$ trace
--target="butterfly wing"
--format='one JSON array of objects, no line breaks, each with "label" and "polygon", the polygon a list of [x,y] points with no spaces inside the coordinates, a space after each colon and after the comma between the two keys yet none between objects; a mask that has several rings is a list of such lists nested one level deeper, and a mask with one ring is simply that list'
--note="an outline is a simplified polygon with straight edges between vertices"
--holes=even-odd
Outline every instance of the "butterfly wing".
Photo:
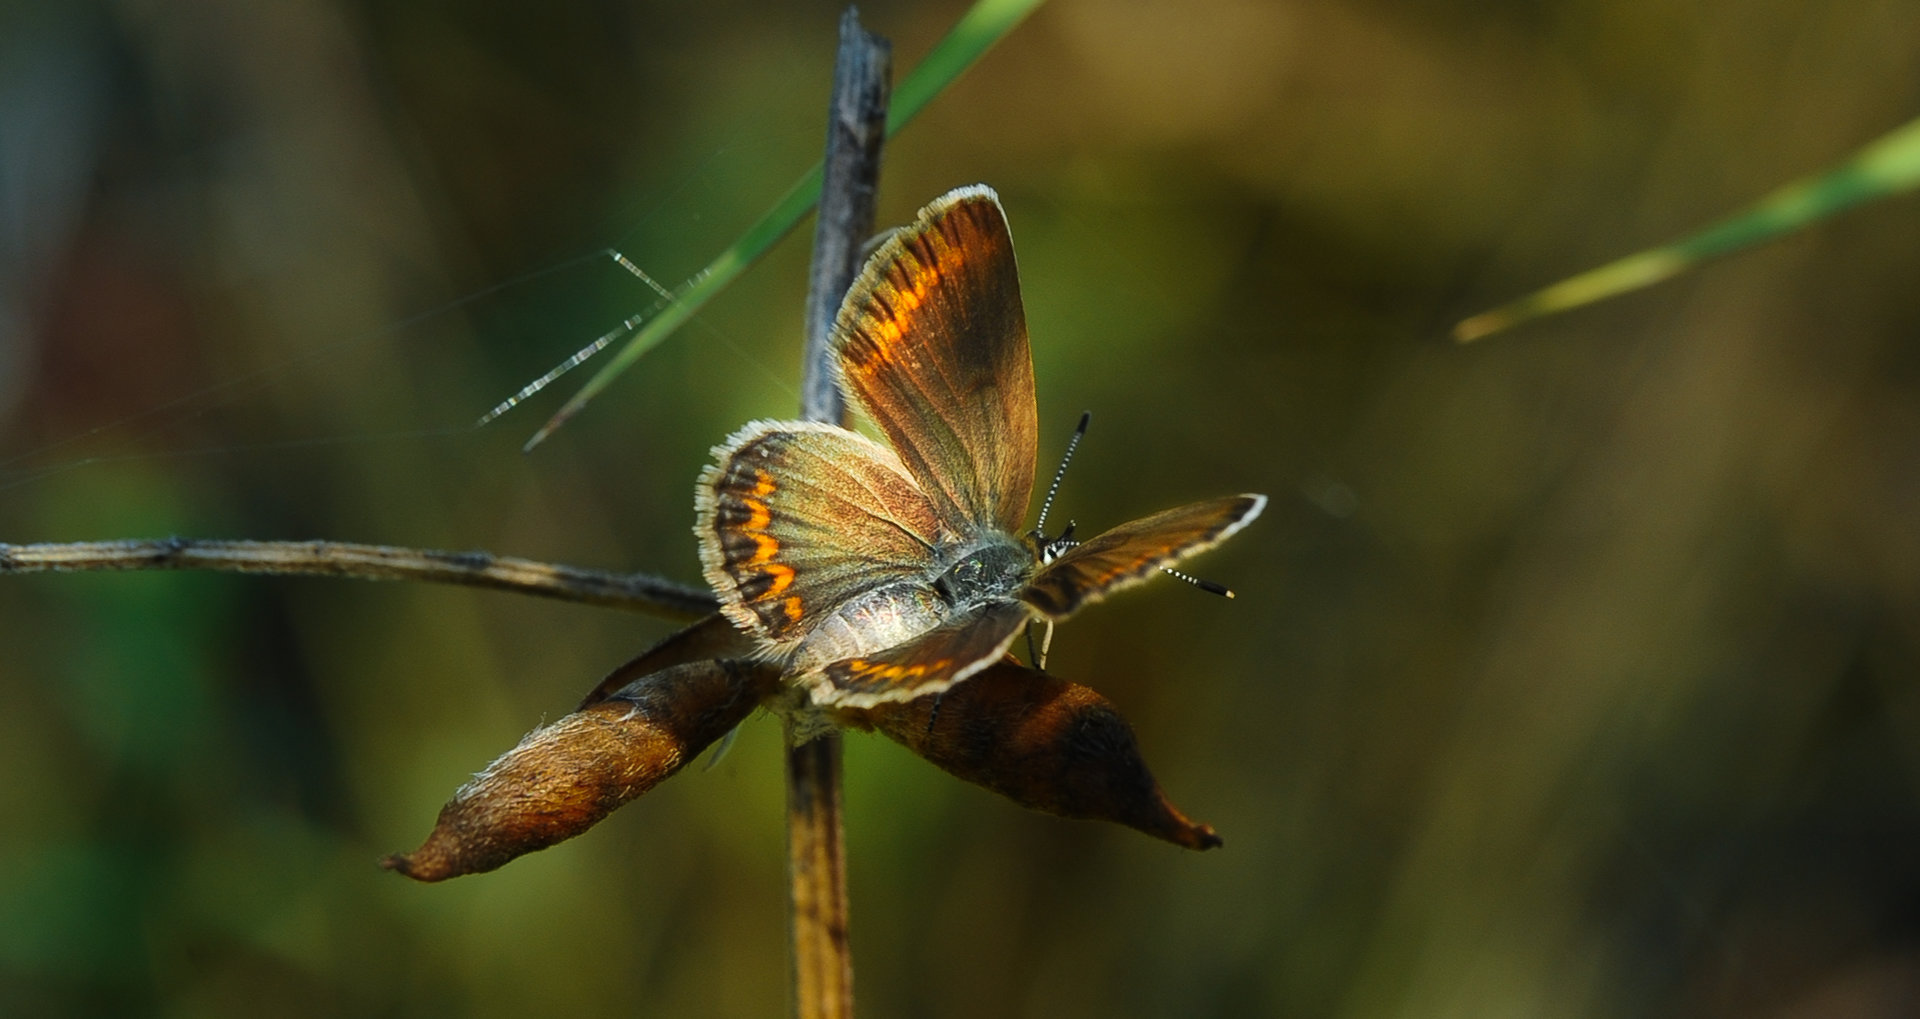
[{"label": "butterfly wing", "polygon": [[992,189],[976,186],[955,190],[926,206],[913,224],[899,230],[877,250],[851,288],[835,322],[834,341],[843,381],[935,504],[944,520],[978,531],[983,525],[1018,534],[1026,512],[1034,474],[1037,426],[1032,365],[1014,255],[1004,213]]},{"label": "butterfly wing", "polygon": [[881,653],[829,663],[822,671],[824,682],[815,687],[812,698],[821,705],[861,708],[889,702],[905,701],[941,692],[997,661],[1033,615],[1032,609],[1017,600],[996,599],[967,610],[939,627]]},{"label": "butterfly wing", "polygon": [[1019,594],[1020,599],[1049,618],[1061,620],[1088,603],[1125,586],[1140,582],[1157,570],[1218,544],[1256,518],[1267,503],[1264,495],[1242,495],[1189,504],[1122,525],[1074,547],[1043,568]]},{"label": "butterfly wing", "polygon": [[817,621],[847,599],[886,583],[927,576],[942,531],[933,506],[892,451],[860,434],[831,425],[801,422],[754,422],[714,449],[716,463],[702,473],[696,492],[696,532],[705,577],[720,599],[722,612],[739,627],[779,652],[791,649]]}]

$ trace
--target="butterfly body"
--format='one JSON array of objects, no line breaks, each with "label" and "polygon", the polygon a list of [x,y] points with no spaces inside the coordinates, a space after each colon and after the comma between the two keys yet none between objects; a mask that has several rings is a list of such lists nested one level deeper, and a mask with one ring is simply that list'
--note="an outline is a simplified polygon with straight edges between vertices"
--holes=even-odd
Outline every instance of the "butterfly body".
[{"label": "butterfly body", "polygon": [[1012,598],[1033,575],[1038,562],[1032,549],[1004,534],[992,533],[971,548],[964,548],[951,565],[933,581],[933,588],[952,609],[995,598]]},{"label": "butterfly body", "polygon": [[1222,540],[1259,515],[1266,497],[1251,495],[1195,503],[1127,524],[1082,543],[1016,537],[1027,511],[1037,449],[1037,419],[1030,353],[1009,232],[996,195],[978,186],[956,190],[932,203],[877,250],[850,291],[835,323],[834,346],[842,384],[884,437],[884,443],[833,424],[755,421],[714,449],[715,464],[703,472],[696,493],[697,529],[704,572],[721,600],[722,611],[819,704],[862,707],[938,693],[998,660],[1030,620],[1064,618],[1086,604]]}]

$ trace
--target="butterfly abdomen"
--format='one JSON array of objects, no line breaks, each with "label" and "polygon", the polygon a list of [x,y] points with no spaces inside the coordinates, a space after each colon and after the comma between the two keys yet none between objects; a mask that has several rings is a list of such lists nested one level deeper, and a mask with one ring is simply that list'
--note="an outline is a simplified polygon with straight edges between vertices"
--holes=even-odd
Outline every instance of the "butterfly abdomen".
[{"label": "butterfly abdomen", "polygon": [[865,593],[842,604],[813,627],[799,645],[789,665],[789,673],[808,673],[830,662],[872,654],[903,643],[938,627],[950,615],[948,606],[931,587],[921,584],[894,584]]}]

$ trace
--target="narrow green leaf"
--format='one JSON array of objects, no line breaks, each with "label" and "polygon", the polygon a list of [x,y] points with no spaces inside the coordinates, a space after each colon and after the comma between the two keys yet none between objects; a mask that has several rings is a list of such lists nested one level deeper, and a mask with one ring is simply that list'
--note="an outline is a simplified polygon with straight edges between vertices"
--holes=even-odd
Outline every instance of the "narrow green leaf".
[{"label": "narrow green leaf", "polygon": [[1453,331],[1458,342],[1470,342],[1521,323],[1660,282],[1703,261],[1795,231],[1856,205],[1920,187],[1920,119],[1916,119],[1864,147],[1851,160],[1829,171],[1792,182],[1736,214],[1690,236],[1667,245],[1646,250],[1551,285],[1521,299],[1460,322]]},{"label": "narrow green leaf", "polygon": [[[565,423],[646,352],[667,338],[796,226],[818,204],[823,168],[817,162],[777,203],[713,261],[674,291],[674,299],[654,318],[648,321],[522,448],[531,450]],[[937,95],[1038,6],[1044,0],[978,0],[894,91],[888,119],[889,137],[905,125]]]},{"label": "narrow green leaf", "polygon": [[887,127],[889,138],[908,122],[950,83],[956,79],[988,49],[1006,35],[1044,0],[978,0],[898,87],[893,93]]}]

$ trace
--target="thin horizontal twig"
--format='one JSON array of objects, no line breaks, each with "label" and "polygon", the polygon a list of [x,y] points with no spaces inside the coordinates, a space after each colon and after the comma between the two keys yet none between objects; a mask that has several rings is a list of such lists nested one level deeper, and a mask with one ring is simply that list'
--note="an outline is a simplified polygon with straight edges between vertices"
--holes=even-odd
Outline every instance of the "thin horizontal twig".
[{"label": "thin horizontal twig", "polygon": [[326,576],[370,580],[409,580],[472,586],[615,608],[674,619],[694,619],[715,611],[716,602],[708,591],[640,573],[616,573],[504,556],[485,551],[454,552],[328,541],[203,540],[173,537],[168,539],[10,545],[0,543],[0,574],[59,572],[195,569],[264,574]]}]

